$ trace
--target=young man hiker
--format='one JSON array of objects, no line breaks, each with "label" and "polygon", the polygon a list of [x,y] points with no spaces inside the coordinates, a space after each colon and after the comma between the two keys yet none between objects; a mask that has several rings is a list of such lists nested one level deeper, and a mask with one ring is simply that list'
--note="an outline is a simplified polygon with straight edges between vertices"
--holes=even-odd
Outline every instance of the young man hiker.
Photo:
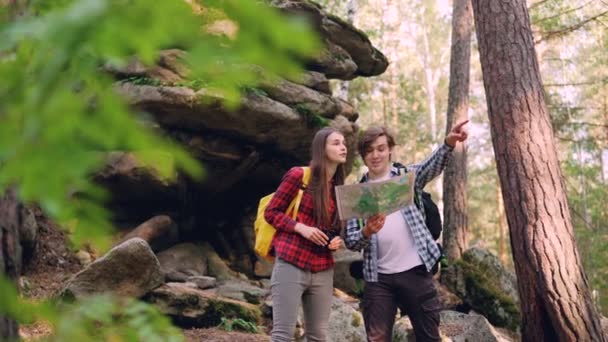
[{"label": "young man hiker", "polygon": [[[391,341],[397,308],[405,309],[412,323],[417,342],[432,341],[440,341],[439,328],[439,319],[440,304],[430,271],[442,255],[439,248],[425,225],[424,213],[414,203],[386,216],[379,214],[371,217],[365,222],[355,219],[349,220],[347,224],[345,243],[347,248],[358,251],[364,249],[363,274],[365,285],[362,306],[368,342],[382,342]],[[421,163],[407,166],[391,162],[391,156],[395,143],[393,135],[384,127],[372,127],[364,131],[359,142],[359,152],[369,171],[360,182],[378,182],[410,172],[415,172],[415,195],[422,204],[420,194],[425,185],[442,172],[456,143],[467,140],[467,134],[462,128],[469,120],[459,123],[449,132],[443,144]]]}]

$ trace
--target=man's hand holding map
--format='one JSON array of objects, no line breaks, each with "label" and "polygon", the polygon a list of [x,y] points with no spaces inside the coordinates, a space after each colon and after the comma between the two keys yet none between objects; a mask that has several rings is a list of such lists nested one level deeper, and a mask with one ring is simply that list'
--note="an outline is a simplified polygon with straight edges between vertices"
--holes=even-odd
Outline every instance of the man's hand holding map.
[{"label": "man's hand holding map", "polygon": [[378,182],[372,182],[349,185],[336,186],[336,193],[337,205],[340,219],[345,220],[355,218],[361,218],[365,219],[379,213],[387,215],[411,204],[414,197],[414,173],[409,173],[399,177],[394,177],[384,181]]}]

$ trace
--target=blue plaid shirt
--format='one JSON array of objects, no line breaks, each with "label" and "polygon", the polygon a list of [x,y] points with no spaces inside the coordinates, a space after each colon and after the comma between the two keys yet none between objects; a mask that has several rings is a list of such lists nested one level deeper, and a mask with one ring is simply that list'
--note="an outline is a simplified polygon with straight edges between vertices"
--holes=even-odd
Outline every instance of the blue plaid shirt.
[{"label": "blue plaid shirt", "polygon": [[[400,209],[402,214],[410,229],[419,255],[429,272],[441,256],[441,252],[426,226],[424,210],[420,210],[413,204]],[[346,248],[357,251],[364,250],[363,274],[366,282],[378,282],[378,239],[375,233],[368,240],[361,232],[365,224],[364,220],[352,219],[347,222],[345,241]],[[419,164],[408,165],[405,169],[406,173],[412,171],[416,173],[415,182],[415,192],[418,199],[418,203],[422,203],[421,192],[425,185],[441,173],[447,164],[452,148],[444,144],[432,153],[430,157]],[[393,163],[390,172],[392,177],[400,175],[400,167]],[[368,173],[362,178],[361,183],[368,182]]]}]

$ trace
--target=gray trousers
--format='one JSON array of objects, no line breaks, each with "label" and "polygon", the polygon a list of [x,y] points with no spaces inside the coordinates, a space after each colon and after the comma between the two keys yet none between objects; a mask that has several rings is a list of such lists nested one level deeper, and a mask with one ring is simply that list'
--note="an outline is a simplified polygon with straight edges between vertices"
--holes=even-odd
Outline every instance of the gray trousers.
[{"label": "gray trousers", "polygon": [[333,268],[321,272],[315,273],[301,269],[281,259],[277,258],[274,265],[271,280],[271,290],[273,306],[273,319],[272,342],[293,342],[299,306],[301,302],[304,314],[304,329],[307,342],[325,342],[327,338],[328,323],[333,295]]}]

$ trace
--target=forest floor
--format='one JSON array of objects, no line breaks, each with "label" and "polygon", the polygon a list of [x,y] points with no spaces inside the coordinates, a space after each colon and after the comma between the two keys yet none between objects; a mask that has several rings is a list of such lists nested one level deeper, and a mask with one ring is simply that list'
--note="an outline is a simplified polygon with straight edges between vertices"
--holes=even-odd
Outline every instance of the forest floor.
[{"label": "forest floor", "polygon": [[[34,209],[39,228],[36,249],[24,268],[23,275],[19,280],[19,287],[22,295],[30,300],[37,301],[48,299],[58,294],[68,279],[83,268],[76,254],[69,241],[67,234],[43,216],[39,210]],[[269,341],[269,336],[261,334],[253,334],[238,332],[230,332],[215,328],[204,329],[195,328],[183,330],[185,340],[189,342],[199,341],[212,342],[264,342]],[[36,322],[28,325],[20,325],[19,334],[24,341],[34,341],[49,337],[53,332],[52,326],[45,322]],[[88,253],[95,254],[90,249]]]}]

